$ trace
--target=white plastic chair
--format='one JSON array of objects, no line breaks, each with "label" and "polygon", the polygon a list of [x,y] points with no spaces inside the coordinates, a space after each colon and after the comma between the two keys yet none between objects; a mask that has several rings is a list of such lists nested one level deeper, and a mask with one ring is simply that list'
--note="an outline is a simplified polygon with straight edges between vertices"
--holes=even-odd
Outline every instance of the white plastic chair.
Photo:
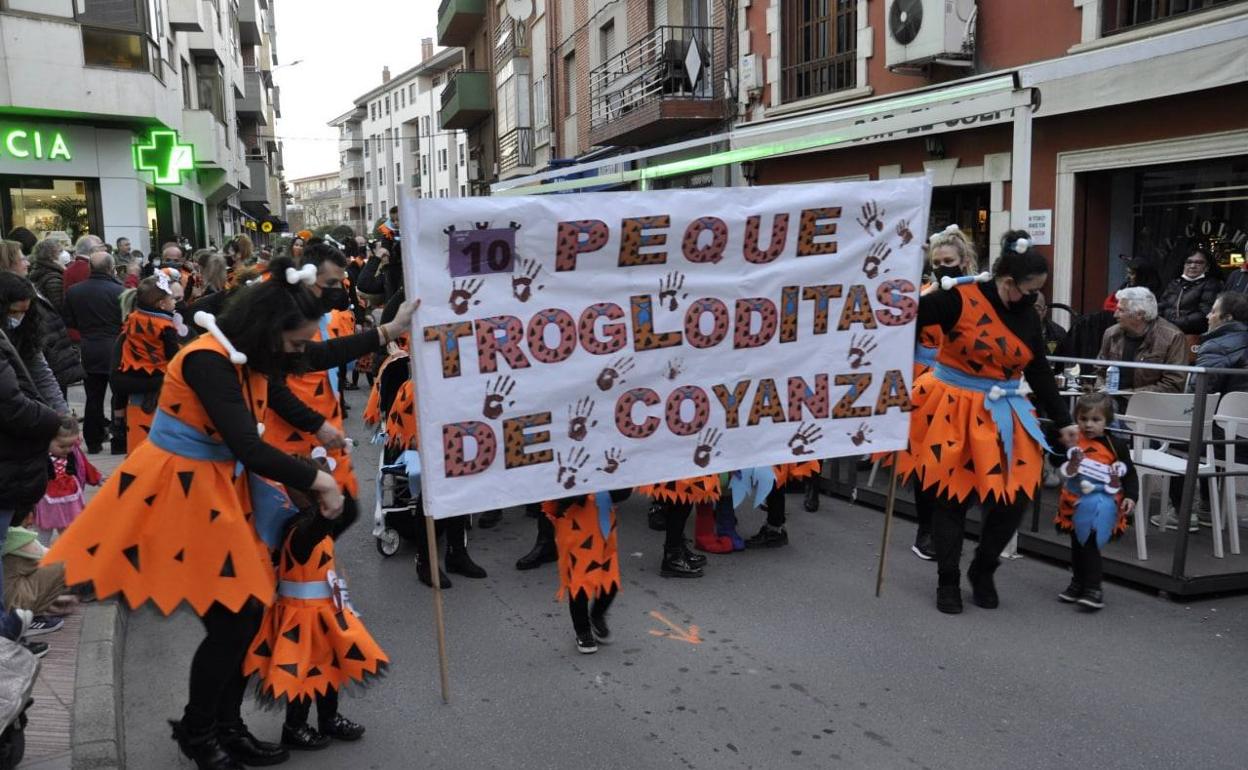
[{"label": "white plastic chair", "polygon": [[[1224,431],[1226,440],[1248,439],[1248,392],[1231,392],[1224,395],[1219,403],[1214,421]],[[1222,478],[1223,506],[1228,532],[1230,549],[1233,554],[1240,554],[1240,544],[1237,515],[1237,478],[1232,476]],[[1224,471],[1248,471],[1248,464],[1237,462],[1235,444],[1228,444],[1224,446],[1225,460],[1218,463]]]},{"label": "white plastic chair", "polygon": [[[1146,535],[1149,496],[1147,483],[1151,476],[1165,479],[1162,501],[1163,508],[1168,499],[1171,480],[1176,476],[1182,481],[1187,469],[1187,458],[1170,452],[1171,443],[1185,444],[1190,440],[1195,398],[1193,394],[1169,394],[1146,392],[1133,394],[1121,419],[1136,431],[1162,437],[1160,447],[1150,446],[1157,440],[1134,436],[1132,457],[1140,482],[1140,499],[1135,509],[1135,525],[1138,560],[1147,560]],[[1221,510],[1218,479],[1211,476],[1211,504],[1214,532],[1214,557],[1224,557],[1221,533]],[[1206,396],[1205,418],[1202,433],[1205,440],[1212,440],[1213,414],[1219,398],[1218,393]],[[1216,471],[1213,445],[1206,444],[1206,459],[1198,465],[1198,476],[1206,476]]]}]

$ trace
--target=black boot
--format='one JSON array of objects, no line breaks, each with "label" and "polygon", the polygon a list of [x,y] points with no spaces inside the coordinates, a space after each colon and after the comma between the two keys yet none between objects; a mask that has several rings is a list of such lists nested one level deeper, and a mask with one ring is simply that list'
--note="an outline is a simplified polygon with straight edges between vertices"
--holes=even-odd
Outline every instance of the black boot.
[{"label": "black boot", "polygon": [[[418,578],[421,582],[427,586],[432,587],[432,583],[428,559],[423,554],[416,557],[416,563]],[[440,588],[445,589],[451,588],[452,584],[440,564],[439,569],[439,578]]]},{"label": "black boot", "polygon": [[320,725],[321,733],[334,739],[351,742],[358,740],[365,734],[365,727],[343,716],[339,713],[335,713],[333,717]]},{"label": "black boot", "polygon": [[176,740],[182,753],[194,762],[199,770],[242,770],[243,766],[238,762],[225,750],[214,727],[199,731],[184,728],[179,720],[168,720],[173,732],[172,737]]},{"label": "black boot", "polygon": [[538,532],[536,540],[531,550],[516,562],[516,570],[529,570],[534,569],[544,564],[556,561],[558,556],[554,538],[553,524],[543,514],[538,516]]},{"label": "black boot", "polygon": [[689,540],[686,539],[683,544],[683,554],[687,562],[693,567],[699,569],[703,568],[707,562],[707,556],[695,552],[689,548]]},{"label": "black boot", "polygon": [[235,722],[218,725],[218,731],[222,745],[235,761],[248,766],[265,766],[281,764],[289,759],[289,751],[280,744],[262,741],[251,734],[242,719]]},{"label": "black boot", "polygon": [[991,567],[979,562],[972,562],[967,572],[967,577],[972,589],[972,600],[977,606],[987,609],[996,609],[999,605],[999,599],[993,576],[996,566]]},{"label": "black boot", "polygon": [[448,551],[445,560],[446,570],[451,573],[458,574],[471,579],[482,579],[487,577],[486,571],[472,560],[466,548],[458,551]]},{"label": "black boot", "polygon": [[306,723],[294,726],[287,724],[283,724],[281,741],[283,745],[295,750],[314,751],[326,748],[331,742],[330,737],[318,731]]},{"label": "black boot", "polygon": [[647,524],[650,529],[656,531],[665,531],[666,527],[666,519],[663,508],[662,503],[655,501],[651,503],[647,516]]},{"label": "black boot", "polygon": [[958,614],[963,611],[963,607],[960,584],[961,575],[958,569],[938,572],[937,608],[940,612],[948,614]]},{"label": "black boot", "polygon": [[127,455],[127,429],[125,417],[114,417],[112,421],[110,443],[110,455]]},{"label": "black boot", "polygon": [[816,477],[807,479],[803,503],[804,510],[808,512],[816,512],[819,508],[819,483],[817,475]]},{"label": "black boot", "polygon": [[660,570],[660,575],[664,577],[697,578],[703,575],[702,569],[694,566],[685,558],[685,550],[683,545],[671,548],[665,548]]}]

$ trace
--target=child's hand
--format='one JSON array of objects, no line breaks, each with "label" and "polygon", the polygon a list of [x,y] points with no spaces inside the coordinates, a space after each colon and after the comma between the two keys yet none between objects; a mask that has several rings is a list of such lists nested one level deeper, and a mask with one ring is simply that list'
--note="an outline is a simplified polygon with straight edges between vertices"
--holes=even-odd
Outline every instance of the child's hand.
[{"label": "child's hand", "polygon": [[1130,517],[1137,503],[1133,500],[1125,497],[1121,502],[1119,507],[1122,514]]},{"label": "child's hand", "polygon": [[1065,475],[1072,477],[1078,474],[1080,465],[1083,459],[1083,455],[1082,451],[1076,450],[1069,455],[1070,459],[1065,468]]}]

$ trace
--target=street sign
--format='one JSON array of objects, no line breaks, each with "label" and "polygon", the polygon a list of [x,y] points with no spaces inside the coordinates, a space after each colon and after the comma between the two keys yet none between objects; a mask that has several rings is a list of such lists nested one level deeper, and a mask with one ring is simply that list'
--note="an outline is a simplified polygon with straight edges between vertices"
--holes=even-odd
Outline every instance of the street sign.
[{"label": "street sign", "polygon": [[179,142],[177,132],[170,130],[153,130],[148,133],[147,143],[134,145],[135,169],[142,172],[151,172],[156,184],[179,184],[185,173],[195,168],[193,145]]}]

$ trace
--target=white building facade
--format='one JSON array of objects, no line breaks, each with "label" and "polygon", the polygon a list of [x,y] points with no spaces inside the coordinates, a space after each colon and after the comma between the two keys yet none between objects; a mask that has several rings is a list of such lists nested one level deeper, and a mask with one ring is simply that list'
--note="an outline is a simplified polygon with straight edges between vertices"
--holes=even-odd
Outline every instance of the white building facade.
[{"label": "white building facade", "polygon": [[[0,0],[0,135],[0,231],[25,226],[37,235],[60,230],[74,237],[91,232],[113,242],[124,236],[145,251],[179,234],[198,246],[222,242],[230,235],[250,231],[263,217],[282,217],[281,154],[272,130],[278,112],[277,91],[272,85],[274,19],[271,0]],[[153,148],[140,157],[140,146]]]}]

